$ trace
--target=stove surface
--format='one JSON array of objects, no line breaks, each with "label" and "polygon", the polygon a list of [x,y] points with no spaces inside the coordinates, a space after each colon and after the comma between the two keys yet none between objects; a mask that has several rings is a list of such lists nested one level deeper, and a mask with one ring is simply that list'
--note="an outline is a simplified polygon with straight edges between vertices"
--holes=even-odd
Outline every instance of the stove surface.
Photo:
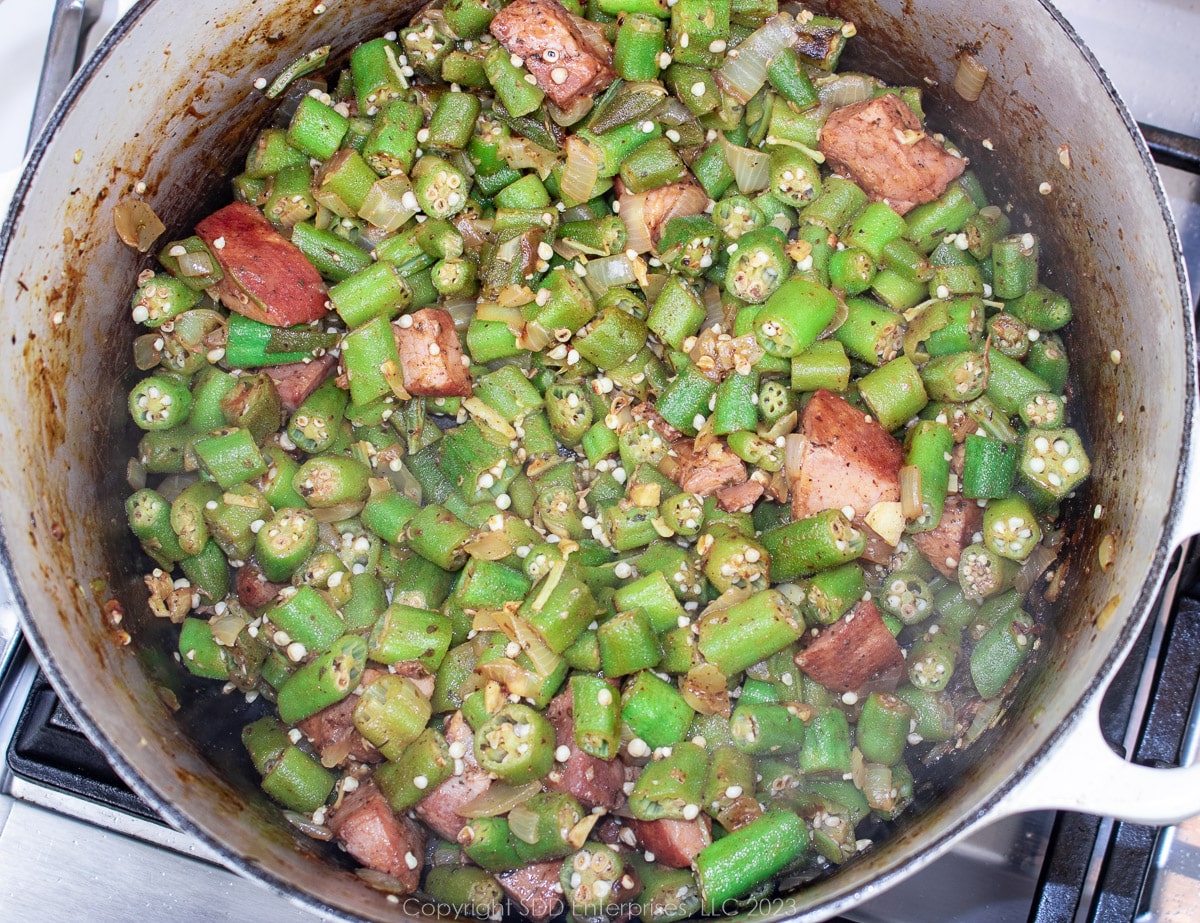
[{"label": "stove surface", "polygon": [[[258,919],[301,923],[319,918],[270,891],[225,870],[195,841],[153,820],[16,776],[4,765],[0,767],[0,902],[5,920],[74,921],[85,908],[88,920],[115,921],[133,918],[179,921]],[[918,875],[858,909],[849,919],[863,923],[927,923],[931,921],[1011,923],[1028,920],[1196,920],[1200,877],[1200,822],[1158,834],[1152,858],[1160,886],[1149,897],[1108,909],[1089,897],[1105,873],[1099,860],[1088,865],[1080,911],[1061,914],[1037,911],[1032,904],[1046,886],[1047,853],[1061,848],[1063,821],[1045,812],[1009,819],[982,830]],[[1086,40],[1139,121],[1200,136],[1200,103],[1193,92],[1170,92],[1170,87],[1190,87],[1195,75],[1195,48],[1200,37],[1200,3],[1186,0],[1059,0],[1057,6]],[[52,14],[49,0],[0,0],[0,76],[7,90],[0,97],[0,123],[10,127],[0,135],[0,194],[5,202],[19,171]],[[1200,287],[1200,177],[1164,168],[1163,176],[1178,222],[1191,273],[1193,296]],[[7,750],[20,712],[37,681],[36,661],[26,653],[19,657],[0,693],[0,751]],[[133,0],[87,0],[87,10],[99,16],[89,47]],[[1102,844],[1120,839],[1121,825],[1096,820],[1089,835]],[[0,641],[15,623],[5,586],[0,584]],[[47,719],[62,733],[70,733],[70,717],[50,714]],[[1194,734],[1185,741],[1184,752],[1193,759],[1200,742]]]}]

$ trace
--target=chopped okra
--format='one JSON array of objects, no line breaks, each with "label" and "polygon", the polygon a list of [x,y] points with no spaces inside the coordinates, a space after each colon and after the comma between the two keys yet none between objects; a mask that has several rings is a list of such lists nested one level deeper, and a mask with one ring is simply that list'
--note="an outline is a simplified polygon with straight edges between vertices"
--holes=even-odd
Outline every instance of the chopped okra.
[{"label": "chopped okra", "polygon": [[374,886],[426,894],[469,916],[498,920],[514,876],[531,875],[572,918],[602,923],[636,904],[644,923],[739,909],[788,878],[819,878],[894,829],[939,755],[963,738],[980,706],[997,715],[1040,645],[1040,576],[1061,547],[1059,517],[1091,472],[1067,357],[1074,294],[1046,288],[1052,254],[987,197],[953,143],[925,130],[922,91],[835,69],[855,25],[758,0],[444,0],[397,31],[350,49],[318,48],[284,68],[267,95],[298,79],[308,88],[252,140],[229,204],[166,247],[131,287],[137,376],[127,404],[141,439],[127,521],[145,556],[151,612],[178,625],[173,651],[182,670],[271,706],[244,729],[245,770],[302,829],[336,840]]}]

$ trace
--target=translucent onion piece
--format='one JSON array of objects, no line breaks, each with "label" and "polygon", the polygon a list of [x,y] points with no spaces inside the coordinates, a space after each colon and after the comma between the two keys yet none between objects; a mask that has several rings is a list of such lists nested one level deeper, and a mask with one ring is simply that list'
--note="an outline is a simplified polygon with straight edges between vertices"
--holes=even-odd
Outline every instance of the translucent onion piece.
[{"label": "translucent onion piece", "polygon": [[510,811],[508,817],[509,828],[512,834],[523,842],[533,846],[539,841],[538,826],[539,819],[537,813],[525,804],[519,804]]},{"label": "translucent onion piece", "polygon": [[792,433],[785,437],[785,470],[790,481],[794,481],[799,477],[802,464],[807,451],[808,440],[803,434]]},{"label": "translucent onion piece", "polygon": [[313,509],[312,512],[315,519],[319,522],[333,523],[356,516],[360,513],[365,503],[364,501],[349,501],[344,503],[329,507]]},{"label": "translucent onion piece", "polygon": [[639,254],[651,251],[654,245],[650,230],[645,217],[646,194],[631,194],[627,193],[619,198],[619,216],[625,226],[627,234],[626,246]]},{"label": "translucent onion piece", "polygon": [[634,264],[626,254],[622,253],[589,261],[586,266],[586,281],[590,289],[598,296],[611,288],[630,285],[637,281]]},{"label": "translucent onion piece", "polygon": [[460,295],[446,297],[441,307],[449,313],[454,321],[455,329],[464,334],[475,311],[476,305],[474,297]]},{"label": "translucent onion piece", "polygon": [[705,664],[689,671],[680,684],[680,692],[691,707],[701,715],[721,715],[727,718],[731,713],[731,705],[726,678],[714,664]]},{"label": "translucent onion piece", "polygon": [[355,870],[355,875],[373,889],[388,894],[394,894],[399,896],[408,894],[411,890],[394,877],[372,868],[360,867]]},{"label": "translucent onion piece", "polygon": [[358,214],[370,224],[387,232],[397,230],[419,212],[419,205],[413,192],[408,178],[402,174],[394,174],[377,180],[368,191]]},{"label": "translucent onion piece", "polygon": [[498,143],[498,154],[514,169],[535,169],[543,180],[548,175],[559,161],[561,156],[559,151],[551,151],[520,135],[510,135],[500,139]]},{"label": "translucent onion piece", "polygon": [[913,465],[904,465],[899,470],[899,482],[901,507],[905,519],[910,521],[915,520],[923,514],[923,506],[921,498],[921,476],[920,469]]},{"label": "translucent onion piece", "polygon": [[235,644],[238,636],[246,626],[245,620],[235,615],[226,615],[213,618],[209,624],[214,639],[219,646],[231,647]]},{"label": "translucent onion piece", "polygon": [[839,108],[871,98],[879,82],[867,75],[858,73],[843,73],[832,77],[817,81],[816,88],[822,105],[831,109]]},{"label": "translucent onion piece", "polygon": [[954,82],[954,89],[964,100],[973,102],[979,99],[989,74],[987,67],[972,54],[968,52],[960,55]]},{"label": "translucent onion piece", "polygon": [[117,204],[113,209],[114,223],[119,238],[126,244],[134,247],[140,252],[147,252],[154,243],[165,231],[165,226],[148,203],[139,199],[127,199]]},{"label": "translucent onion piece", "polygon": [[732,144],[721,133],[720,138],[726,161],[734,175],[739,191],[745,195],[767,188],[770,182],[769,166],[770,156],[767,152],[755,150]]},{"label": "translucent onion piece", "polygon": [[205,251],[186,253],[177,258],[180,274],[186,277],[197,277],[209,275],[213,272],[214,266],[212,257]]},{"label": "translucent onion piece", "polygon": [[[710,199],[699,184],[689,180],[663,188],[670,191],[664,194],[662,190],[654,190],[646,195],[666,194],[670,196],[668,208],[655,217],[653,225],[647,222],[652,235],[656,235],[672,218],[701,214],[707,209]],[[652,213],[658,209],[651,209]]]},{"label": "translucent onion piece", "polygon": [[487,680],[493,680],[502,685],[509,694],[531,698],[538,696],[543,691],[544,679],[507,658],[499,658],[477,667],[477,672]]},{"label": "translucent onion piece", "polygon": [[767,68],[771,59],[780,51],[794,44],[798,37],[794,27],[794,21],[788,13],[781,13],[768,20],[737,46],[737,56],[727,56],[716,76],[723,88],[733,95],[742,103],[749,101],[766,82]]},{"label": "translucent onion piece", "polygon": [[147,482],[147,472],[143,463],[137,458],[130,458],[127,463],[126,474],[126,481],[130,488],[135,491],[140,490],[146,486]]},{"label": "translucent onion piece", "polygon": [[596,187],[596,181],[600,175],[600,157],[592,147],[572,134],[567,140],[567,159],[559,186],[562,190],[563,200],[570,202],[587,202],[592,196],[592,192]]},{"label": "translucent onion piece", "polygon": [[563,109],[551,102],[547,101],[546,108],[551,119],[559,126],[568,127],[578,123],[591,111],[594,101],[591,96],[584,95],[576,98],[570,107]]},{"label": "translucent onion piece", "polygon": [[503,532],[485,532],[462,545],[464,551],[473,558],[480,560],[495,561],[508,557],[512,552],[512,548],[508,540]]},{"label": "translucent onion piece", "polygon": [[541,782],[536,780],[519,786],[499,781],[493,782],[484,793],[455,808],[455,813],[465,817],[490,817],[505,814],[541,791]]},{"label": "translucent onion piece", "polygon": [[521,326],[524,322],[524,317],[518,307],[503,306],[493,302],[486,302],[478,305],[476,316],[482,321],[499,321],[510,325]]},{"label": "translucent onion piece", "polygon": [[1057,557],[1057,550],[1039,542],[1034,548],[1014,578],[1014,586],[1021,595],[1025,597],[1045,571],[1053,564]]},{"label": "translucent onion piece", "polygon": [[309,816],[290,810],[284,810],[282,813],[286,820],[306,835],[318,840],[327,841],[333,838],[332,831],[326,826],[314,823]]},{"label": "translucent onion piece", "polygon": [[162,336],[158,332],[150,334],[145,334],[136,338],[134,342],[134,351],[135,366],[142,371],[147,371],[159,365],[163,354],[156,344],[161,340]]}]

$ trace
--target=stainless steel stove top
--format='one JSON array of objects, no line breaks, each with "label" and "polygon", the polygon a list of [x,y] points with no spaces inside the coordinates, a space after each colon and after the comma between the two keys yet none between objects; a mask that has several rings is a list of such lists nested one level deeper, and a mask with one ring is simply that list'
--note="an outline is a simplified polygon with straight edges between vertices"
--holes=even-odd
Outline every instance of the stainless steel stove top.
[{"label": "stainless steel stove top", "polygon": [[[319,918],[258,885],[225,870],[196,841],[165,826],[17,776],[0,763],[0,903],[3,919],[48,921],[89,920],[223,920],[310,921]],[[1044,812],[1004,820],[976,834],[920,874],[860,908],[850,919],[864,923],[939,921],[1006,923],[1049,918],[1032,906],[1056,818]],[[1195,49],[1200,41],[1200,2],[1191,0],[1058,0],[1058,7],[1089,44],[1139,121],[1194,136],[1200,135],[1200,99],[1188,91],[1195,77]],[[6,200],[20,165],[51,19],[52,4],[44,0],[1,0],[0,5],[0,75],[7,93],[0,95],[0,122],[10,129],[0,135],[0,205]],[[1089,894],[1101,874],[1099,862],[1089,864],[1079,911],[1060,920],[1192,920],[1200,917],[1200,825],[1200,821],[1161,833],[1155,850],[1156,888],[1128,912],[1109,917]],[[1194,298],[1200,287],[1200,176],[1164,168],[1163,174],[1188,259]],[[32,655],[20,653],[0,691],[0,753],[6,751],[37,671]],[[74,0],[77,11],[99,19],[89,38],[89,47],[133,0]],[[0,641],[14,630],[15,616],[0,574]],[[1187,758],[1195,758],[1200,736],[1194,729],[1185,742]],[[1110,839],[1110,822],[1095,839],[1103,844]]]}]

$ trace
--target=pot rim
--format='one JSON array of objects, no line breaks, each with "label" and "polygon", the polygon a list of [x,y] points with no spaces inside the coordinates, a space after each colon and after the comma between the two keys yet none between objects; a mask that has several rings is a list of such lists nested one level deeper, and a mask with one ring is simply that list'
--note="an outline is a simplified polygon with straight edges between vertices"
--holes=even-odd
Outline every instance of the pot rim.
[{"label": "pot rim", "polygon": [[[1183,501],[1198,449],[1190,435],[1197,426],[1198,387],[1195,375],[1190,375],[1184,389],[1182,439],[1170,506],[1162,522],[1161,536],[1143,582],[1115,644],[1061,724],[1049,730],[1043,742],[1026,759],[1023,767],[981,798],[976,809],[945,827],[913,858],[873,875],[867,884],[838,891],[799,914],[785,912],[747,914],[752,920],[823,919],[843,912],[917,872],[945,853],[954,843],[985,823],[1009,794],[1068,736],[1086,705],[1105,690],[1113,673],[1120,666],[1151,610],[1175,548],[1172,538],[1179,535]],[[57,664],[30,611],[9,553],[9,539],[0,523],[0,560],[8,576],[22,629],[42,669],[87,734],[126,783],[175,828],[195,838],[227,867],[298,905],[346,922],[363,919],[325,902],[285,878],[233,851],[145,781],[132,763],[108,739]],[[1173,253],[1178,303],[1185,315],[1183,344],[1189,369],[1197,368],[1197,340],[1191,317],[1191,296],[1180,237],[1157,166],[1131,112],[1090,49],[1050,0],[1037,0],[1092,69],[1127,131],[1151,182]],[[31,186],[52,137],[70,115],[80,94],[143,16],[162,0],[138,0],[109,31],[66,88],[29,151],[0,232],[0,271]]]}]

